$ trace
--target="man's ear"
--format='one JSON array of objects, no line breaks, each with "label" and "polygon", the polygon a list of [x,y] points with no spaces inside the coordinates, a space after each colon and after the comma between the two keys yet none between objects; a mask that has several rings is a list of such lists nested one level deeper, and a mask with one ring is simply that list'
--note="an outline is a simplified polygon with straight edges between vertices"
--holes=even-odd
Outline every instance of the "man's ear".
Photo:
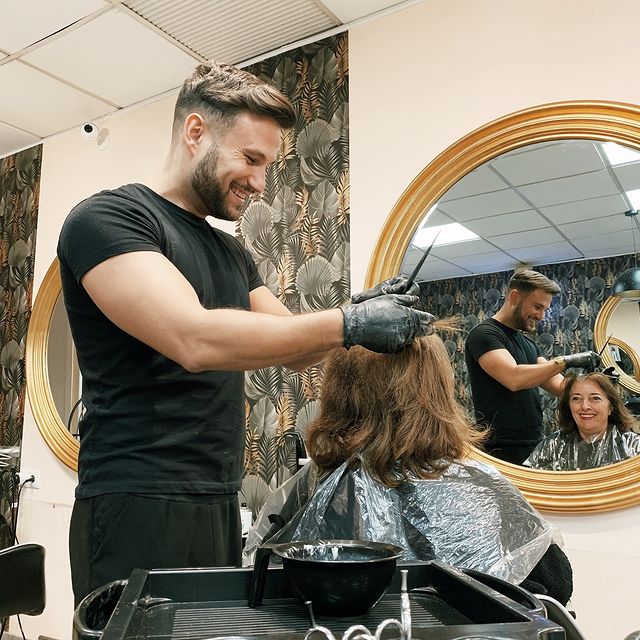
[{"label": "man's ear", "polygon": [[511,305],[515,306],[521,300],[522,296],[521,292],[519,290],[515,289],[511,289],[508,293],[508,300]]},{"label": "man's ear", "polygon": [[194,152],[195,152],[203,140],[206,129],[206,125],[204,119],[200,114],[195,112],[191,113],[185,118],[183,128],[183,137],[187,148]]}]

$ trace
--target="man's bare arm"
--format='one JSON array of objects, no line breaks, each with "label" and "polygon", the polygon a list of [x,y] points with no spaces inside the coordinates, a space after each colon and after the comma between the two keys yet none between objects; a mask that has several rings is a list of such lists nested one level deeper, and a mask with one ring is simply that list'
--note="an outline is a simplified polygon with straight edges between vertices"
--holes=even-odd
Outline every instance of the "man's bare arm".
[{"label": "man's bare arm", "polygon": [[516,391],[541,386],[557,375],[564,369],[564,365],[540,358],[536,364],[518,364],[507,349],[496,349],[483,354],[478,361],[483,370],[501,384],[512,391]]},{"label": "man's bare arm", "polygon": [[272,365],[303,361],[343,344],[343,313],[338,309],[296,316],[290,314],[229,309],[206,310],[202,307],[192,286],[167,258],[156,252],[134,252],[115,256],[95,266],[82,279],[82,284],[95,303],[108,318],[124,331],[150,346],[190,371],[210,370],[251,370]]}]

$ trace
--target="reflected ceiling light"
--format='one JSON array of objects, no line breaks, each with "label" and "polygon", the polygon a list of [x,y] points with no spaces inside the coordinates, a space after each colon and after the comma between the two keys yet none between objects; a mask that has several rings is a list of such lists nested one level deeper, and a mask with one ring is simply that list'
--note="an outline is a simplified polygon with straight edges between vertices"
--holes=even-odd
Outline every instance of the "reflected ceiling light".
[{"label": "reflected ceiling light", "polygon": [[426,227],[419,229],[414,238],[412,244],[423,250],[430,245],[437,233],[439,233],[437,240],[433,246],[439,246],[470,241],[480,237],[459,223],[451,223],[449,224]]},{"label": "reflected ceiling light", "polygon": [[623,214],[631,219],[634,248],[634,256],[635,266],[624,271],[615,281],[612,288],[612,295],[622,298],[627,301],[640,301],[640,270],[637,265],[637,259],[635,239],[635,230],[636,224],[634,219],[638,213],[637,209],[632,209]]},{"label": "reflected ceiling light", "polygon": [[[635,190],[626,191],[625,193],[631,204],[634,210],[636,210],[636,215],[639,208],[640,210],[640,189],[633,189]],[[625,215],[631,215],[630,212],[626,212]]]},{"label": "reflected ceiling light", "polygon": [[601,146],[611,165],[615,166],[628,163],[640,161],[640,152],[613,142],[604,142]]}]

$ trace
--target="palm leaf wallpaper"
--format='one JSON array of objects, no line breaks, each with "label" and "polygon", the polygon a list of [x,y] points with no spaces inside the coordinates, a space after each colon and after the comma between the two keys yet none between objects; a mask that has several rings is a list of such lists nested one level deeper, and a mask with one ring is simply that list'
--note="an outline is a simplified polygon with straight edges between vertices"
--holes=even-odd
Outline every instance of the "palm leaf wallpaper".
[{"label": "palm leaf wallpaper", "polygon": [[[633,257],[629,255],[607,258],[571,262],[533,267],[560,285],[561,291],[553,300],[551,308],[533,336],[545,358],[593,349],[593,332],[596,318],[604,301],[610,296],[613,283],[618,275],[633,265]],[[423,307],[438,317],[457,315],[461,317],[463,329],[460,334],[445,340],[456,375],[458,400],[472,413],[472,399],[464,355],[464,342],[467,334],[474,326],[486,318],[493,316],[503,303],[507,284],[513,272],[509,271],[438,281],[421,283],[421,300]],[[541,389],[545,433],[555,430],[557,398]],[[620,389],[624,396],[629,395],[625,390]]]},{"label": "palm leaf wallpaper", "polygon": [[[267,172],[265,189],[261,198],[249,204],[237,227],[238,236],[252,254],[267,287],[294,313],[310,312],[338,306],[348,299],[350,290],[349,235],[348,54],[348,34],[340,34],[266,60],[247,69],[273,84],[289,97],[297,112],[296,126],[282,137],[278,161]],[[242,492],[248,507],[256,513],[271,489],[285,481],[296,469],[296,439],[304,437],[306,427],[316,414],[322,371],[317,366],[299,374],[278,366],[246,373],[247,412],[246,424],[245,476]]]},{"label": "palm leaf wallpaper", "polygon": [[[27,329],[31,311],[35,246],[39,194],[42,146],[38,146],[4,158],[0,159],[0,448],[19,448],[22,440],[22,433],[26,387],[25,374],[25,350]],[[0,498],[0,514],[9,521],[8,504]],[[7,495],[9,479],[8,474],[2,474],[2,497]]]}]

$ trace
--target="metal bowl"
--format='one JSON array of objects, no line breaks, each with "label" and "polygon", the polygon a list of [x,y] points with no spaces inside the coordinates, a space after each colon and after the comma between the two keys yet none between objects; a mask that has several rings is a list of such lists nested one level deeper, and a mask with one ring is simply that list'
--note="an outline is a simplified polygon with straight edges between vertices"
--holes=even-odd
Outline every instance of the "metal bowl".
[{"label": "metal bowl", "polygon": [[[281,558],[284,570],[294,595],[303,602],[311,601],[314,614],[333,617],[358,616],[364,614],[380,600],[390,583],[393,576],[397,560],[404,552],[403,548],[390,544],[366,541],[346,540],[327,540],[323,541],[301,541],[263,546],[268,555],[272,553]],[[266,571],[266,564],[262,570],[257,554],[256,559],[256,571]]]}]

